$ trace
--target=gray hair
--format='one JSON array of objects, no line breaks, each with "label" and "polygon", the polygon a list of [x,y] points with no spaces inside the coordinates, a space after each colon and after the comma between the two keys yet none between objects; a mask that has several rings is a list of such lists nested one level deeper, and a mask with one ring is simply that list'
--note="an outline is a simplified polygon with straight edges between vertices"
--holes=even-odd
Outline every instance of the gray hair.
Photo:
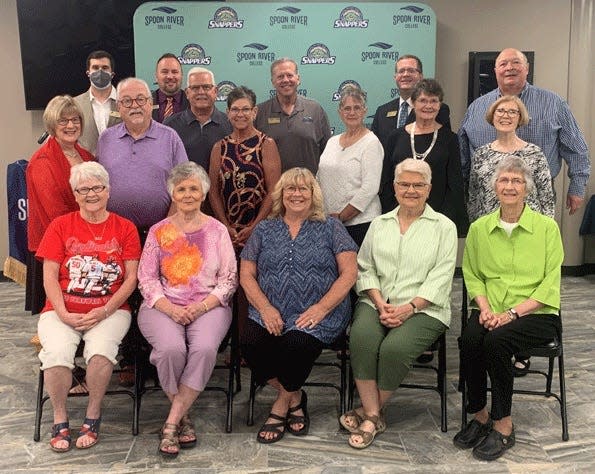
[{"label": "gray hair", "polygon": [[270,68],[271,77],[272,79],[273,75],[274,68],[283,63],[284,63],[288,62],[293,64],[295,69],[295,73],[298,74],[298,67],[297,63],[293,59],[286,57],[282,57],[272,62]]},{"label": "gray hair", "polygon": [[187,74],[187,79],[186,84],[188,85],[190,78],[191,75],[198,74],[209,74],[211,78],[213,85],[216,85],[215,77],[213,72],[208,69],[201,67],[196,66],[190,69]]},{"label": "gray hair", "polygon": [[365,108],[366,106],[367,96],[366,92],[355,86],[351,85],[346,85],[343,89],[340,94],[339,108],[343,107],[345,101],[348,97],[352,97],[355,101],[361,103]]},{"label": "gray hair", "polygon": [[421,175],[426,184],[431,184],[432,173],[429,164],[423,160],[419,160],[411,158],[408,158],[397,164],[395,168],[394,183],[396,183],[398,176],[404,172],[408,172],[417,173]]},{"label": "gray hair", "polygon": [[527,194],[532,194],[535,189],[535,184],[533,178],[533,172],[532,170],[523,159],[517,156],[510,155],[505,157],[502,161],[499,162],[491,178],[490,184],[495,191],[496,187],[496,183],[502,173],[507,172],[522,174],[525,181]]},{"label": "gray hair", "polygon": [[91,161],[77,164],[71,167],[69,181],[73,193],[82,180],[97,179],[100,183],[108,188],[110,187],[109,180],[109,174],[103,166],[97,162]]},{"label": "gray hair", "polygon": [[152,101],[152,96],[151,91],[146,81],[142,79],[135,77],[129,77],[120,81],[117,86],[116,89],[117,100],[120,100],[121,96],[121,90],[127,85],[135,82],[143,85],[146,90],[147,95]]},{"label": "gray hair", "polygon": [[167,188],[170,195],[171,196],[176,185],[187,179],[197,179],[201,184],[203,196],[206,196],[210,188],[210,180],[204,168],[192,161],[188,161],[177,165],[170,172],[167,181]]}]

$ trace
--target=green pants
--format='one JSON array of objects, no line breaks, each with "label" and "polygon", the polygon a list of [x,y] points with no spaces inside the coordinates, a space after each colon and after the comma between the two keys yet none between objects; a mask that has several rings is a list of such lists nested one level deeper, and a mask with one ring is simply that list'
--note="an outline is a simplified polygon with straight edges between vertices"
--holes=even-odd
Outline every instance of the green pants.
[{"label": "green pants", "polygon": [[437,339],[448,328],[437,319],[422,313],[415,314],[399,327],[395,328],[387,328],[380,323],[378,312],[368,304],[360,302],[356,305],[350,335],[350,349],[351,365],[355,379],[366,380],[376,380],[380,390],[392,391],[397,389],[409,371],[411,363]]}]

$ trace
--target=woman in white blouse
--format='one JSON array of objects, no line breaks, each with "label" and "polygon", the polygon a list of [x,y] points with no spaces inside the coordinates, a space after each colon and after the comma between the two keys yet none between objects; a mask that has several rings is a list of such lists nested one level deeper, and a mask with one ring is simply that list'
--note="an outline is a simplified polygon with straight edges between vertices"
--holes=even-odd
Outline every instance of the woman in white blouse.
[{"label": "woman in white blouse", "polygon": [[363,124],[367,112],[365,92],[355,87],[347,86],[341,93],[338,112],[345,126],[345,133],[330,138],[320,159],[317,177],[321,187],[327,213],[341,220],[354,241],[360,246],[372,220],[382,213],[378,193],[382,171],[383,149],[379,139]]}]

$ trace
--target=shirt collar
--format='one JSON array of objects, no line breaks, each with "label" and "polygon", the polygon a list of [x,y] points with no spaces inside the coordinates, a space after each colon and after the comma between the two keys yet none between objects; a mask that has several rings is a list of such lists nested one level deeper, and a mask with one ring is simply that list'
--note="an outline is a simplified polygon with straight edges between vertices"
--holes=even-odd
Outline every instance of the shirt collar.
[{"label": "shirt collar", "polygon": [[[519,98],[523,98],[522,97],[527,90],[528,90],[531,85],[530,85],[527,81],[525,85],[518,96]],[[498,87],[498,98],[502,97],[503,94],[502,93],[500,89]]]},{"label": "shirt collar", "polygon": [[[518,222],[518,227],[522,228],[529,233],[533,233],[535,211],[533,211],[526,203],[525,205]],[[502,228],[500,221],[500,206],[497,209],[488,215],[488,232],[491,233],[497,228]]]},{"label": "shirt collar", "polygon": [[[434,220],[438,220],[437,212],[432,209],[430,205],[426,203],[424,209],[424,210],[419,218],[422,219]],[[379,219],[384,220],[393,220],[397,221],[397,213],[400,207],[401,206],[397,206],[397,208],[386,213],[380,216],[379,215]]]},{"label": "shirt collar", "polygon": [[[302,96],[298,94],[296,100],[292,114],[303,111],[305,107],[305,102]],[[271,111],[275,113],[283,113],[277,94],[273,99]]]},{"label": "shirt collar", "polygon": [[178,105],[179,101],[180,103],[182,90],[180,90],[173,95],[169,96],[165,94],[159,89],[157,91],[157,99],[159,104],[164,104],[166,101],[168,97],[173,97],[173,103]]},{"label": "shirt collar", "polygon": [[[112,85],[109,97],[109,101],[110,100],[116,101],[117,99],[116,88]],[[90,87],[89,90],[89,98],[90,102],[95,102],[96,100],[95,96],[92,94],[91,89]]]},{"label": "shirt collar", "polygon": [[[157,126],[155,125],[156,121],[152,119],[149,127],[141,137],[137,139],[148,138],[158,138],[155,132]],[[118,134],[118,138],[123,138],[126,136],[131,136],[128,131],[123,121],[122,123],[117,126],[121,126],[121,128]]]}]

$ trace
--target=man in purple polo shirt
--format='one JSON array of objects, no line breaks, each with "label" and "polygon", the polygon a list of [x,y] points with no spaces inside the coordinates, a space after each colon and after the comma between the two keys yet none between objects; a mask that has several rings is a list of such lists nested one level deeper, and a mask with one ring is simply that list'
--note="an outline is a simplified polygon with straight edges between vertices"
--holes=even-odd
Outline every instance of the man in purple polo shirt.
[{"label": "man in purple polo shirt", "polygon": [[145,81],[137,78],[126,78],[117,85],[117,106],[123,122],[106,130],[100,137],[97,146],[97,159],[108,171],[110,178],[110,198],[107,209],[133,221],[141,233],[167,216],[171,202],[166,183],[169,171],[178,164],[188,160],[182,141],[174,130],[157,122],[152,119],[152,102],[150,90]]},{"label": "man in purple polo shirt", "polygon": [[[170,170],[178,164],[188,160],[182,141],[174,130],[157,122],[152,119],[152,100],[150,90],[146,82],[137,78],[126,78],[117,85],[117,106],[123,122],[107,129],[101,135],[97,144],[97,159],[108,171],[110,178],[110,198],[108,204],[108,209],[132,221],[137,226],[143,245],[149,227],[166,217],[171,205],[171,201],[166,182]],[[126,337],[123,342],[122,347],[123,360],[119,363],[125,371],[120,373],[119,380],[122,385],[130,386],[134,383],[133,356],[133,342]],[[136,291],[131,298],[130,303],[134,310],[138,310],[141,300],[140,294]]]}]

